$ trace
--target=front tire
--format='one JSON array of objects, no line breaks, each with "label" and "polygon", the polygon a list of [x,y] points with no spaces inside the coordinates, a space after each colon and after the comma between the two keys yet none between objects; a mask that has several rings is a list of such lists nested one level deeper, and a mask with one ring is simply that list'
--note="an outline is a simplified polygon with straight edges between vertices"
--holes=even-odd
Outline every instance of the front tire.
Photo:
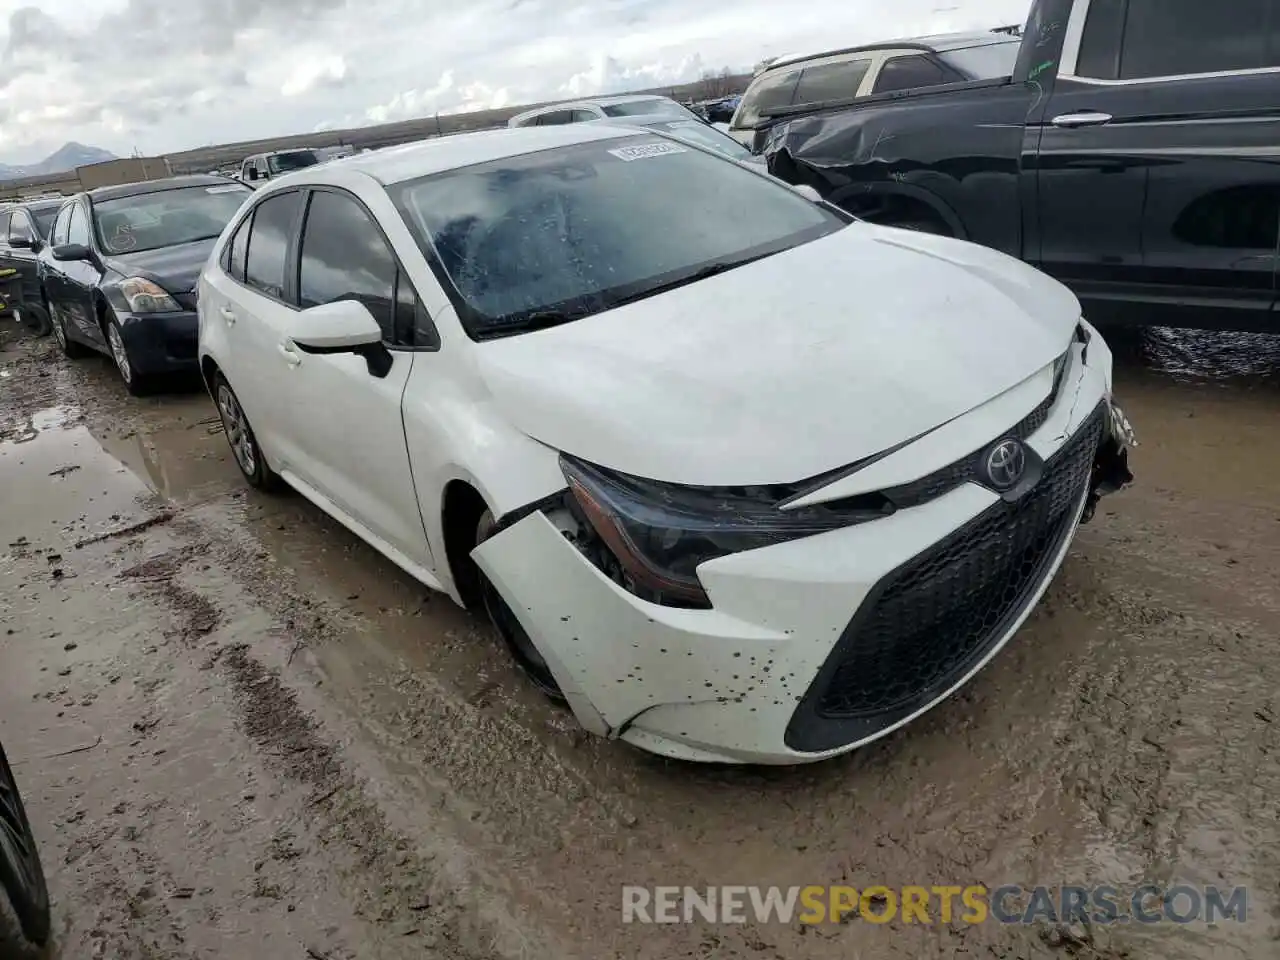
[{"label": "front tire", "polygon": [[42,949],[50,940],[51,920],[47,886],[33,835],[10,768],[2,748],[0,748],[0,958],[7,960],[31,960],[42,955]]},{"label": "front tire", "polygon": [[114,316],[109,316],[106,325],[106,336],[111,356],[122,379],[131,395],[144,396],[150,392],[153,379],[137,371],[129,354],[121,326]]},{"label": "front tire", "polygon": [[[485,609],[491,623],[502,639],[520,668],[543,694],[557,703],[565,702],[564,696],[546,662],[521,624],[499,592],[482,571],[478,571],[480,577]],[[491,511],[486,509],[478,521],[475,541],[477,547],[496,532],[496,521]]]},{"label": "front tire", "polygon": [[214,380],[214,396],[225,434],[237,464],[246,480],[251,486],[264,491],[277,490],[281,485],[280,478],[267,464],[237,397],[224,376],[217,374]]}]

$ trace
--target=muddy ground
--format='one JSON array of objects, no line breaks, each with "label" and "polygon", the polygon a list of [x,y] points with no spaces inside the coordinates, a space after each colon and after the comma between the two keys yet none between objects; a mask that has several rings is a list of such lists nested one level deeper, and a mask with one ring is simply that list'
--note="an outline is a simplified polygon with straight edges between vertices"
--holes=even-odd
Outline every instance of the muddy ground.
[{"label": "muddy ground", "polygon": [[[1116,337],[1118,390],[1144,442],[1133,458],[1140,485],[1104,502],[1028,626],[964,692],[889,739],[841,760],[789,770],[706,768],[670,763],[582,735],[569,716],[531,694],[480,622],[423,589],[299,497],[263,497],[243,487],[207,398],[196,389],[130,400],[105,360],[70,361],[5,329],[0,359],[0,732],[30,805],[54,900],[58,955],[69,960],[234,958],[602,958],[1241,957],[1277,956],[1280,933],[1280,656],[1280,340],[1153,332]],[[1049,929],[987,925],[639,926],[620,923],[621,885],[1103,883],[1129,888],[1145,881],[1249,886],[1246,923],[1108,927],[1075,939]]]}]

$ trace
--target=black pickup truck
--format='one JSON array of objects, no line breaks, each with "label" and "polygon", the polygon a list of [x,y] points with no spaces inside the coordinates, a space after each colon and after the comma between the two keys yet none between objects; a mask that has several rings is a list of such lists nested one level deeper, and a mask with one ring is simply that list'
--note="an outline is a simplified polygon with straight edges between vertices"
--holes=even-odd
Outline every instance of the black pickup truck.
[{"label": "black pickup truck", "polygon": [[816,188],[825,199],[864,219],[956,236],[1001,250],[1037,266],[1074,289],[1092,320],[1280,332],[1276,282],[1280,230],[1280,0],[1036,0],[1024,29],[1015,71],[1006,78],[951,83],[799,108],[774,107],[762,150],[775,176]]}]

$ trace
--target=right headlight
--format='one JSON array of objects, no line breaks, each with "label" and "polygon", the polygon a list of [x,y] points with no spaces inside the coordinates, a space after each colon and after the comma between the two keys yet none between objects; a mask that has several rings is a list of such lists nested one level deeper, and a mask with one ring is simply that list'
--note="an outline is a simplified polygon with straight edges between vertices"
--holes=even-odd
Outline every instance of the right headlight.
[{"label": "right headlight", "polygon": [[166,312],[177,312],[182,309],[170,294],[153,281],[138,277],[132,277],[120,282],[119,287],[132,312],[140,314]]},{"label": "right headlight", "polygon": [[570,507],[599,539],[603,553],[586,543],[584,552],[607,573],[636,595],[668,606],[707,607],[711,604],[695,572],[700,564],[718,557],[801,538],[892,514],[894,507],[879,493],[790,510],[780,510],[778,504],[798,491],[789,486],[719,488],[686,486],[653,481],[605,469],[562,454],[560,464],[570,487]]}]

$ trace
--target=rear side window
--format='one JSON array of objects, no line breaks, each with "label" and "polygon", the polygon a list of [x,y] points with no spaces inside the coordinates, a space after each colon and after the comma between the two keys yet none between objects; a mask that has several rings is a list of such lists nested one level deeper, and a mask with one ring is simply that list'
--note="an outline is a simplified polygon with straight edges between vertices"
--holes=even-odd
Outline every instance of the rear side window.
[{"label": "rear side window", "polygon": [[594,113],[586,110],[575,110],[573,113],[573,122],[590,122],[599,119]]},{"label": "rear side window", "polygon": [[574,122],[574,112],[570,110],[561,110],[542,114],[538,119],[538,125],[562,125],[569,124]]},{"label": "rear side window", "polygon": [[9,235],[10,220],[10,214],[7,212],[0,212],[0,237],[7,236]]},{"label": "rear side window", "polygon": [[271,196],[256,207],[250,231],[246,260],[245,283],[272,298],[284,299],[285,267],[289,244],[302,200],[302,194],[296,190]]},{"label": "rear side window", "polygon": [[1092,0],[1078,55],[1076,75],[1089,78],[1131,80],[1243,70],[1280,66],[1280,3],[1275,0],[1234,0],[1229,4],[1213,4],[1198,0]]},{"label": "rear side window", "polygon": [[768,72],[753,81],[743,97],[732,123],[735,129],[754,128],[764,116],[774,109],[791,105],[800,76],[799,68],[790,70],[781,70]]},{"label": "rear side window", "polygon": [[918,54],[914,55],[894,57],[886,61],[883,65],[872,92],[883,93],[935,85],[948,82],[954,79],[946,74],[941,66],[927,56]]},{"label": "rear side window", "polygon": [[804,68],[800,76],[793,102],[797,105],[806,105],[831,101],[849,99],[855,97],[871,63],[869,58],[818,64]]},{"label": "rear side window", "polygon": [[385,340],[394,343],[397,263],[386,241],[370,216],[358,203],[343,195],[326,191],[312,193],[301,243],[298,286],[300,306],[306,308],[342,300],[353,300],[364,304],[379,323]]}]

